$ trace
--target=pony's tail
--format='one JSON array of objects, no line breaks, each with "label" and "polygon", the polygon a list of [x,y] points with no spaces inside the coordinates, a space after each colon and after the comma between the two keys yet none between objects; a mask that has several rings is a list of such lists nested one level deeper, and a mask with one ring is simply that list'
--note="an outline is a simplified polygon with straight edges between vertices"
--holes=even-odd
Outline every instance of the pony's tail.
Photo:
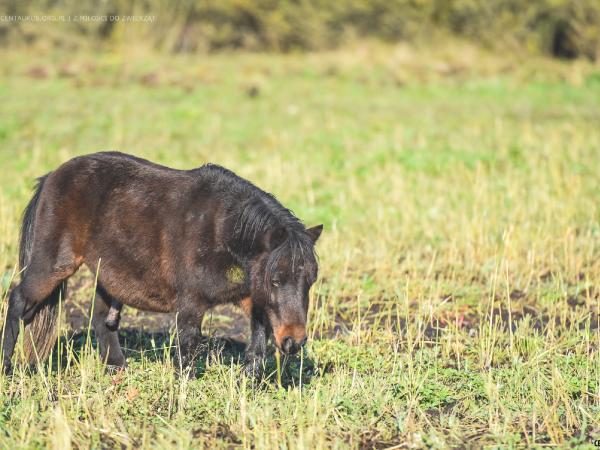
[{"label": "pony's tail", "polygon": [[[45,361],[56,342],[56,326],[58,318],[58,308],[59,299],[66,296],[66,282],[62,282],[42,303],[31,320],[25,326],[23,348],[25,361],[30,364]],[[20,233],[19,263],[23,277],[26,273],[30,262],[33,249],[35,221],[40,195],[43,189],[48,174],[39,178],[32,198],[24,211]]]}]

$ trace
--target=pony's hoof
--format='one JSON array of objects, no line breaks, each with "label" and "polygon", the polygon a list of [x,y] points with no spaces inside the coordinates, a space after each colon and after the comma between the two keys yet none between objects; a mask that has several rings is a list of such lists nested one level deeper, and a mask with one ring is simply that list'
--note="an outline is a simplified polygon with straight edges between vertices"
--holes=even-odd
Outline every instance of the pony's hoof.
[{"label": "pony's hoof", "polygon": [[13,370],[12,365],[10,361],[5,361],[2,366],[2,372],[6,375],[8,376],[12,374]]},{"label": "pony's hoof", "polygon": [[246,376],[247,377],[254,380],[261,380],[264,378],[264,374],[263,359],[252,359],[246,361],[243,369]]},{"label": "pony's hoof", "polygon": [[124,360],[123,362],[115,363],[110,363],[110,362],[106,364],[106,371],[111,374],[114,374],[125,371],[128,367],[128,365]]}]

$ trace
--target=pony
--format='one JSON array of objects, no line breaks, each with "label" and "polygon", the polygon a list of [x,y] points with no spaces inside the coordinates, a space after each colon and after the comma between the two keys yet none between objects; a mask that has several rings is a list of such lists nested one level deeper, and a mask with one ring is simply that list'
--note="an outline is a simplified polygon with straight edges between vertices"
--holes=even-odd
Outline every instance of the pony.
[{"label": "pony", "polygon": [[55,342],[58,304],[66,295],[67,281],[83,264],[97,275],[96,291],[91,313],[91,320],[102,359],[109,366],[124,368],[127,364],[117,339],[121,305],[154,312],[175,312],[179,368],[193,368],[199,353],[202,319],[207,310],[219,304],[232,303],[239,305],[250,318],[251,338],[244,357],[245,372],[258,377],[266,355],[267,341],[271,336],[276,347],[285,354],[295,354],[305,345],[310,289],[319,275],[315,245],[323,229],[322,224],[309,229],[274,197],[226,168],[211,163],[189,170],[178,170],[162,166],[134,156],[116,152],[101,152],[73,158],[39,179],[32,197],[23,214],[20,237],[19,260],[21,279],[10,294],[1,352],[4,372],[9,372],[21,321],[24,325],[24,354],[30,364],[47,358]]}]

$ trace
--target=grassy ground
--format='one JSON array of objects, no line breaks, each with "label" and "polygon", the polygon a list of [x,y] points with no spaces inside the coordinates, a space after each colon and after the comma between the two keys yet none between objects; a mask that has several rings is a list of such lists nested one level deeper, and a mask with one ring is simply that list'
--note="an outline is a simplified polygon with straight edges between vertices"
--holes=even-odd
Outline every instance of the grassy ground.
[{"label": "grassy ground", "polygon": [[[0,269],[2,296],[6,298],[16,262],[19,215],[29,197],[33,179],[75,155],[114,148],[179,168],[196,167],[208,161],[223,164],[275,194],[309,225],[324,222],[326,229],[318,246],[322,273],[312,295],[309,345],[303,360],[292,360],[279,374],[271,358],[272,378],[254,388],[241,375],[239,344],[223,339],[232,318],[223,311],[205,320],[207,350],[194,381],[176,379],[169,354],[170,334],[154,329],[123,333],[130,369],[120,374],[105,373],[84,332],[73,336],[64,317],[62,345],[50,365],[33,374],[21,368],[10,378],[0,375],[0,448],[75,447],[173,448],[206,447],[296,448],[476,445],[522,446],[535,444],[588,445],[600,436],[600,175],[600,68],[587,65],[501,59],[465,47],[459,51],[361,47],[337,53],[299,56],[227,55],[191,58],[157,57],[141,54],[5,54],[0,64]],[[71,298],[83,305],[92,298],[92,275],[83,273],[73,285]]]}]

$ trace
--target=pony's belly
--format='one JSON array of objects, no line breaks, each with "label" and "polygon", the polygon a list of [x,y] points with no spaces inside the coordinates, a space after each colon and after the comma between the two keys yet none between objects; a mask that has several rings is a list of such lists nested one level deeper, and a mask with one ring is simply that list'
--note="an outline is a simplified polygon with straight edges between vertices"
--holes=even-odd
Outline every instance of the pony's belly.
[{"label": "pony's belly", "polygon": [[98,282],[108,294],[116,300],[124,304],[141,310],[155,312],[170,312],[174,311],[175,307],[176,294],[174,289],[168,282],[158,275],[149,271],[142,274],[124,270],[122,267],[116,268],[108,263],[108,261],[102,261],[98,276]]},{"label": "pony's belly", "polygon": [[122,303],[140,310],[152,312],[156,312],[165,313],[174,311],[174,299],[165,299],[155,294],[151,293],[144,297],[132,295],[122,299]]}]

